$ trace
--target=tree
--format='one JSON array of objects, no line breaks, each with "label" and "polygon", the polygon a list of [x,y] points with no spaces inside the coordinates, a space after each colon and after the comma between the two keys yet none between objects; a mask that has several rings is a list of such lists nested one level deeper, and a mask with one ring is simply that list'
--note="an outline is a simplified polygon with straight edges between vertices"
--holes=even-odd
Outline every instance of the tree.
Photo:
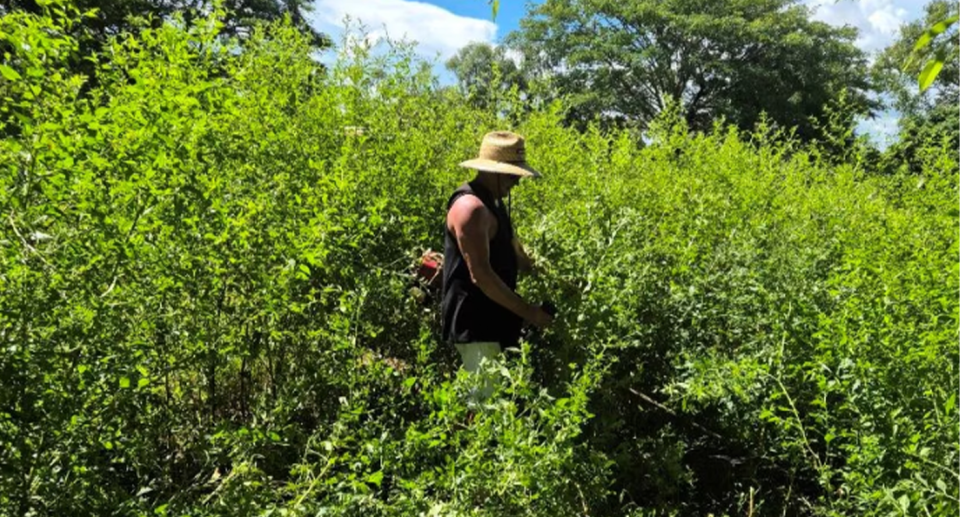
[{"label": "tree", "polygon": [[[937,36],[934,45],[927,45],[916,51],[916,42],[932,27],[958,13],[956,4],[945,0],[935,0],[925,6],[925,15],[923,19],[902,25],[897,39],[879,55],[873,69],[876,82],[891,99],[890,105],[900,112],[898,140],[885,151],[885,167],[892,170],[903,167],[912,172],[922,170],[921,149],[928,146],[941,146],[946,139],[948,149],[956,149],[960,143],[960,120],[957,115],[957,99],[960,94],[960,50],[956,25],[949,26]],[[922,90],[917,87],[917,78],[928,65],[938,58],[942,61],[942,68],[928,89]]]},{"label": "tree", "polygon": [[940,103],[923,114],[900,117],[898,139],[884,151],[879,169],[887,173],[902,169],[915,174],[929,168],[924,162],[924,155],[932,149],[939,153],[946,149],[955,151],[960,145],[960,121],[958,121],[956,104]]},{"label": "tree", "polygon": [[491,86],[498,85],[501,91],[509,90],[512,86],[517,86],[521,91],[526,89],[527,81],[521,69],[514,60],[507,56],[505,47],[499,46],[495,47],[487,43],[475,42],[467,45],[459,50],[457,54],[447,61],[446,68],[455,74],[461,92],[479,106],[487,106],[491,100]]},{"label": "tree", "polygon": [[[936,38],[936,44],[925,46],[915,52],[914,47],[923,34],[931,27],[957,13],[957,4],[944,0],[935,0],[925,6],[925,18],[901,26],[898,37],[891,45],[882,51],[873,67],[873,74],[878,85],[891,96],[893,107],[908,117],[921,116],[943,102],[954,106],[960,91],[960,51],[956,23],[949,27]],[[938,54],[944,57],[943,66],[929,90],[919,91],[916,79],[929,61]]]},{"label": "tree", "polygon": [[[135,29],[128,19],[132,16],[153,17],[158,23],[180,10],[188,20],[195,14],[211,10],[214,2],[207,0],[74,0],[73,4],[82,11],[97,9],[97,16],[86,22],[86,29],[93,39],[102,43],[108,36]],[[305,33],[309,34],[317,45],[322,47],[329,46],[329,39],[308,24],[304,14],[311,9],[309,0],[223,0],[221,4],[230,14],[222,31],[227,36],[242,34],[249,30],[257,20],[273,21],[289,14],[295,26]],[[38,14],[42,11],[42,5],[50,2],[34,0],[0,0],[0,13],[20,10]]]},{"label": "tree", "polygon": [[[97,81],[93,74],[93,68],[86,57],[101,50],[109,37],[125,32],[135,32],[137,27],[130,18],[135,17],[147,18],[155,28],[177,12],[181,13],[188,24],[195,18],[209,12],[216,3],[210,0],[72,0],[72,4],[82,12],[96,10],[96,16],[83,19],[75,28],[79,51],[71,66],[73,70],[88,76],[92,84]],[[273,21],[289,15],[294,26],[310,37],[314,45],[320,48],[330,47],[332,43],[328,37],[312,28],[306,20],[305,13],[311,9],[309,0],[223,0],[219,3],[228,13],[221,31],[224,36],[244,36],[258,21]],[[43,13],[45,5],[50,4],[52,0],[0,0],[0,15],[16,11],[23,11],[35,14]]]},{"label": "tree", "polygon": [[810,118],[822,116],[824,107],[846,89],[850,103],[858,113],[866,113],[876,105],[866,98],[871,87],[861,70],[866,67],[866,55],[854,46],[855,28],[837,28],[810,19],[810,10],[795,0],[639,0],[628,2],[609,0],[548,0],[533,8],[521,22],[521,28],[509,36],[507,41],[521,49],[534,77],[548,81],[557,95],[568,96],[572,103],[571,119],[581,122],[599,117],[610,122],[643,126],[665,108],[670,97],[677,100],[691,129],[705,130],[720,116],[743,128],[752,128],[763,111],[780,126],[796,127],[800,137],[813,138],[818,133]]}]

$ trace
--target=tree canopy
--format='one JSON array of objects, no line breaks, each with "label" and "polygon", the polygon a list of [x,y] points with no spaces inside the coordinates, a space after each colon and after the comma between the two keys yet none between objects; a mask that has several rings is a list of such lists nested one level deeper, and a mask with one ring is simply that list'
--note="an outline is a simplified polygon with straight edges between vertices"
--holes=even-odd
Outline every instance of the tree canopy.
[{"label": "tree canopy", "polygon": [[[960,93],[960,46],[957,39],[958,28],[954,25],[937,38],[937,45],[928,45],[915,53],[914,48],[917,41],[927,28],[958,12],[957,3],[944,0],[935,0],[924,6],[925,16],[921,19],[902,25],[894,43],[882,51],[873,67],[873,72],[878,85],[892,97],[892,106],[906,116],[919,115],[932,109],[938,104],[944,103],[954,105]],[[944,56],[943,67],[933,84],[932,90],[920,93],[915,80],[927,61],[936,54]]]},{"label": "tree canopy", "polygon": [[507,49],[503,46],[494,46],[490,44],[481,42],[473,42],[460,49],[457,54],[447,61],[446,68],[456,75],[459,89],[478,105],[484,105],[492,92],[491,86],[496,85],[505,90],[515,86],[522,90],[526,89],[527,81],[521,69],[514,60],[507,56]]},{"label": "tree canopy", "polygon": [[603,0],[547,0],[531,9],[518,30],[507,39],[522,52],[531,75],[551,82],[553,93],[568,97],[572,104],[571,119],[584,122],[598,116],[609,121],[643,126],[667,106],[669,97],[679,101],[690,128],[705,130],[720,116],[741,127],[752,127],[764,111],[777,125],[797,128],[799,137],[813,137],[817,132],[810,119],[822,115],[824,108],[847,89],[849,103],[857,113],[866,113],[876,105],[867,98],[871,87],[864,70],[867,65],[865,54],[855,46],[856,28],[838,28],[810,19],[811,10],[794,0],[641,0],[630,2]]},{"label": "tree canopy", "polygon": [[[93,16],[83,18],[72,26],[72,35],[78,42],[78,52],[71,60],[71,69],[90,77],[91,83],[96,81],[94,69],[86,58],[102,50],[110,37],[126,32],[135,33],[138,29],[138,23],[134,19],[148,20],[148,25],[156,28],[176,14],[182,16],[186,25],[190,25],[193,20],[209,13],[215,6],[211,0],[72,0],[71,4],[81,12],[94,12]],[[313,45],[320,48],[328,48],[332,43],[327,36],[311,27],[306,18],[306,13],[312,8],[309,0],[222,0],[219,4],[226,12],[220,33],[223,37],[244,36],[249,34],[255,24],[264,21],[277,21],[289,15],[292,24],[297,30],[307,36]],[[50,0],[0,0],[0,15],[17,11],[39,15],[44,13]]]},{"label": "tree canopy", "polygon": [[[923,166],[919,151],[929,145],[940,145],[946,139],[948,148],[956,149],[960,142],[960,120],[957,116],[957,99],[960,94],[960,49],[956,24],[950,27],[936,38],[935,44],[915,50],[916,42],[929,28],[958,12],[956,4],[945,0],[934,0],[925,6],[925,17],[901,26],[896,40],[879,54],[872,70],[876,82],[888,99],[889,106],[900,112],[898,139],[885,153],[885,166],[903,167],[912,172],[919,172]],[[932,58],[939,58],[943,63],[942,68],[930,88],[922,91],[917,84],[917,77]]]},{"label": "tree canopy", "polygon": [[[97,16],[84,21],[84,26],[88,35],[98,42],[104,41],[108,36],[133,29],[130,16],[153,17],[158,23],[179,11],[189,19],[197,14],[209,11],[213,6],[213,2],[206,0],[74,0],[73,4],[82,11],[97,9]],[[224,20],[223,35],[230,36],[245,33],[257,21],[275,21],[288,14],[294,26],[311,37],[315,45],[328,47],[329,41],[327,37],[310,26],[304,14],[311,9],[309,0],[222,0],[221,5],[230,15]],[[0,13],[18,10],[39,14],[45,2],[34,0],[0,0]]]}]

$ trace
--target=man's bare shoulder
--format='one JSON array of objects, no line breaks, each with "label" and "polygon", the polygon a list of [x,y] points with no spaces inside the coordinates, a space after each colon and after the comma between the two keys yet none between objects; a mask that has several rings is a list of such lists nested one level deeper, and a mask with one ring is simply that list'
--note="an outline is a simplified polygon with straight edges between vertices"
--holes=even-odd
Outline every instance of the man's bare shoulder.
[{"label": "man's bare shoulder", "polygon": [[491,222],[492,214],[478,197],[469,194],[459,196],[450,207],[447,216],[447,220],[448,226],[454,227],[463,227],[469,225],[489,224]]}]

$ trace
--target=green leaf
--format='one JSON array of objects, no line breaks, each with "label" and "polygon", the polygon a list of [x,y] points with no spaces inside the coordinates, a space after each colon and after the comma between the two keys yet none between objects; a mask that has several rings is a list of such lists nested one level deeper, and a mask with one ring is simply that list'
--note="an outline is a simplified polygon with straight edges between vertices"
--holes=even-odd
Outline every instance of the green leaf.
[{"label": "green leaf", "polygon": [[933,25],[929,30],[936,35],[944,32],[951,26],[956,23],[960,20],[960,15],[954,15],[939,22]]},{"label": "green leaf", "polygon": [[128,388],[130,387],[131,383],[130,379],[127,377],[121,377],[119,380],[119,387],[123,389]]},{"label": "green leaf", "polygon": [[278,433],[274,432],[270,432],[269,435],[270,440],[276,442],[280,441],[280,437]]},{"label": "green leaf", "polygon": [[140,378],[138,381],[138,388],[142,388],[150,383],[150,379],[148,378]]},{"label": "green leaf", "polygon": [[366,481],[373,484],[377,485],[379,488],[381,485],[381,483],[384,476],[383,471],[381,470],[367,476]]},{"label": "green leaf", "polygon": [[15,81],[21,79],[20,74],[10,67],[6,65],[0,65],[0,75],[3,75],[3,77],[10,81]]},{"label": "green leaf", "polygon": [[932,40],[936,36],[944,32],[952,25],[958,21],[958,17],[956,15],[952,17],[935,24],[925,31],[918,39],[914,47],[914,51],[918,51],[926,47]]},{"label": "green leaf", "polygon": [[909,509],[910,504],[910,500],[908,496],[906,495],[902,495],[898,500],[898,502],[903,512],[906,513]]},{"label": "green leaf", "polygon": [[491,5],[492,15],[492,20],[495,21],[498,14],[499,8],[499,0],[489,0],[489,2],[487,2]]},{"label": "green leaf", "polygon": [[914,52],[921,50],[927,46],[932,40],[933,35],[928,31],[922,34],[918,39],[914,47]]},{"label": "green leaf", "polygon": [[933,82],[943,67],[944,62],[938,57],[927,63],[923,70],[918,77],[919,87],[921,92],[925,91]]}]

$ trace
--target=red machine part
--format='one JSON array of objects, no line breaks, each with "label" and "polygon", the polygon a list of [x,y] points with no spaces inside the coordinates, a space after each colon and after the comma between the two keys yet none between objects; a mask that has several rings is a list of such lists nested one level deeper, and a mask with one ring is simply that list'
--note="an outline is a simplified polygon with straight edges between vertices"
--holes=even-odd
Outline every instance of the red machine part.
[{"label": "red machine part", "polygon": [[420,258],[417,270],[417,277],[426,284],[431,287],[437,287],[440,285],[442,278],[440,274],[443,262],[443,255],[428,249]]}]

